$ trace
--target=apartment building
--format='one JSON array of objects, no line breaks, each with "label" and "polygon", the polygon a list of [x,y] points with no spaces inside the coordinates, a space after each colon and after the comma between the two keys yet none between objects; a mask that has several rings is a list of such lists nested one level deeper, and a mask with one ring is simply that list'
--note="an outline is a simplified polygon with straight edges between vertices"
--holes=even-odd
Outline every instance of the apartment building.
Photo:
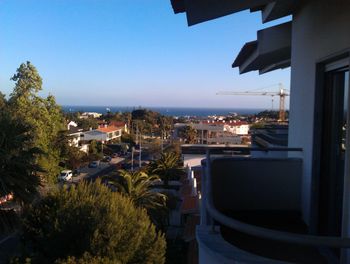
[{"label": "apartment building", "polygon": [[[290,15],[291,21],[257,31],[257,39],[246,41],[233,63],[232,67],[238,67],[241,74],[252,71],[257,71],[261,74],[291,66],[290,101],[288,144],[283,150],[288,152],[285,158],[224,157],[213,157],[209,149],[203,169],[201,211],[201,219],[196,235],[199,248],[199,263],[350,263],[349,251],[350,243],[350,156],[348,152],[350,141],[347,125],[350,119],[349,109],[350,15],[350,2],[345,0],[248,0],[244,1],[232,0],[171,0],[175,13],[185,12],[190,26],[245,10],[261,13],[263,24]],[[279,151],[267,148],[263,151]]]}]

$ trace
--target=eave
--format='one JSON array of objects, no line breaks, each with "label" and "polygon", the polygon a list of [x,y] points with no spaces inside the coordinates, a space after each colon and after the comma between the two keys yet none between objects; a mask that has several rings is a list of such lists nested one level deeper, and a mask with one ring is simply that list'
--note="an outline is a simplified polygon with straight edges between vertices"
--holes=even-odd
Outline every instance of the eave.
[{"label": "eave", "polygon": [[268,28],[258,31],[256,41],[246,43],[241,50],[232,65],[232,67],[239,67],[240,74],[252,71],[259,70],[260,74],[271,71],[276,69],[285,68],[290,66],[291,50],[291,21],[283,24]]},{"label": "eave", "polygon": [[261,11],[262,13],[262,21],[265,23],[286,16],[291,15],[298,1],[299,0],[228,0],[170,0],[175,14],[186,12],[187,20],[189,26],[193,25],[228,15],[248,9],[252,12]]},{"label": "eave", "polygon": [[228,15],[245,10],[256,7],[264,6],[274,0],[209,0],[171,0],[172,8],[173,6],[174,13],[179,13],[186,12],[187,20],[189,26],[204,22],[224,16]]}]

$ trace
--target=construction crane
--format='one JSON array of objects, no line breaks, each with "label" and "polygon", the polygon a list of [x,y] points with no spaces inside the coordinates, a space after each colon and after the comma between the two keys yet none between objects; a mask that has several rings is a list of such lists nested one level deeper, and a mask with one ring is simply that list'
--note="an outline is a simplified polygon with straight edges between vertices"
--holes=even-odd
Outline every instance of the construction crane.
[{"label": "construction crane", "polygon": [[283,87],[282,83],[278,84],[279,88],[278,92],[263,91],[257,92],[259,91],[247,91],[241,92],[225,91],[221,91],[216,94],[219,95],[239,95],[258,96],[270,96],[274,97],[275,96],[279,96],[280,99],[279,104],[279,122],[283,122],[286,120],[285,103],[285,97],[289,95]]}]

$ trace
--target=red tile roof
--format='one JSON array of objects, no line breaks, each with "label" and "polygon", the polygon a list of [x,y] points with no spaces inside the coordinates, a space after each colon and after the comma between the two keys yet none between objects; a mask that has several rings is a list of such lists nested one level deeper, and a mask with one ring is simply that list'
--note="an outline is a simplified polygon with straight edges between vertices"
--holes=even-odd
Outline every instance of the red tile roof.
[{"label": "red tile roof", "polygon": [[119,121],[111,121],[110,124],[110,126],[112,126],[124,128],[126,123]]},{"label": "red tile roof", "polygon": [[112,132],[119,130],[120,130],[120,127],[110,126],[106,127],[104,127],[96,129],[98,130],[98,131],[107,133]]}]

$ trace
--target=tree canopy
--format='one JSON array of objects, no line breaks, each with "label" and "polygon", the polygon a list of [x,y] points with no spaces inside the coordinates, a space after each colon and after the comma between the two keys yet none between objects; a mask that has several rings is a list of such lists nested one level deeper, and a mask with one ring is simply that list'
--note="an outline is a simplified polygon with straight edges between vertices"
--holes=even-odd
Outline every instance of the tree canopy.
[{"label": "tree canopy", "polygon": [[166,196],[162,194],[155,192],[151,191],[150,188],[153,182],[159,179],[158,176],[150,176],[144,172],[140,171],[131,172],[124,170],[119,170],[119,176],[109,177],[107,179],[109,184],[114,185],[119,192],[128,197],[134,202],[135,206],[147,209],[160,208],[165,206],[166,200]]},{"label": "tree canopy", "polygon": [[134,128],[136,128],[143,133],[149,134],[153,134],[155,133],[160,135],[163,134],[163,136],[168,136],[169,133],[173,126],[173,118],[168,116],[164,116],[157,112],[147,109],[137,109],[132,111],[131,115],[132,119],[132,123],[134,124]]},{"label": "tree canopy", "polygon": [[[30,203],[36,196],[38,194],[37,189],[40,183],[40,178],[36,175],[41,169],[37,166],[35,161],[36,155],[41,153],[40,149],[31,146],[31,139],[30,128],[21,122],[10,117],[8,113],[1,112],[0,115],[0,184],[0,198],[9,195],[13,196],[13,199],[21,204]],[[12,220],[6,217],[11,215],[2,211],[0,219],[0,230],[4,230],[13,227],[14,220],[11,213]]]},{"label": "tree canopy", "polygon": [[7,102],[5,96],[1,91],[0,94],[0,110],[3,110],[6,105]]},{"label": "tree canopy", "polygon": [[162,153],[159,159],[155,160],[154,160],[150,163],[148,167],[148,171],[150,174],[154,174],[159,176],[163,181],[166,186],[170,180],[179,180],[180,176],[184,173],[183,167],[181,164],[181,160],[179,156],[175,153]]},{"label": "tree canopy", "polygon": [[60,152],[59,148],[55,144],[59,131],[65,129],[65,121],[62,114],[61,109],[56,103],[54,98],[51,94],[46,98],[39,97],[38,93],[42,88],[42,79],[34,66],[29,61],[20,65],[11,80],[15,81],[15,87],[9,98],[8,103],[9,111],[14,118],[21,121],[31,127],[32,145],[41,149],[46,154],[37,156],[37,164],[44,169],[45,174],[43,174],[45,181],[51,183],[56,181],[56,177],[59,171]]},{"label": "tree canopy", "polygon": [[194,128],[190,126],[186,126],[179,131],[180,133],[181,138],[183,138],[187,144],[192,144],[196,143],[197,133],[197,132]]},{"label": "tree canopy", "polygon": [[91,117],[83,119],[78,119],[77,122],[78,126],[82,128],[83,130],[96,129],[98,128],[98,123],[96,119]]},{"label": "tree canopy", "polygon": [[166,246],[164,236],[156,232],[155,227],[150,221],[145,210],[134,206],[133,202],[128,198],[116,192],[112,192],[98,181],[94,183],[81,183],[77,187],[73,186],[69,189],[57,190],[50,193],[38,203],[29,207],[25,213],[23,224],[23,237],[29,247],[33,249],[33,263],[52,263],[56,260],[67,260],[59,263],[71,263],[75,259],[81,259],[80,263],[89,263],[83,259],[90,258],[87,254],[96,259],[91,263],[97,263],[96,258],[103,258],[105,263],[152,263],[164,263],[164,256]]}]

